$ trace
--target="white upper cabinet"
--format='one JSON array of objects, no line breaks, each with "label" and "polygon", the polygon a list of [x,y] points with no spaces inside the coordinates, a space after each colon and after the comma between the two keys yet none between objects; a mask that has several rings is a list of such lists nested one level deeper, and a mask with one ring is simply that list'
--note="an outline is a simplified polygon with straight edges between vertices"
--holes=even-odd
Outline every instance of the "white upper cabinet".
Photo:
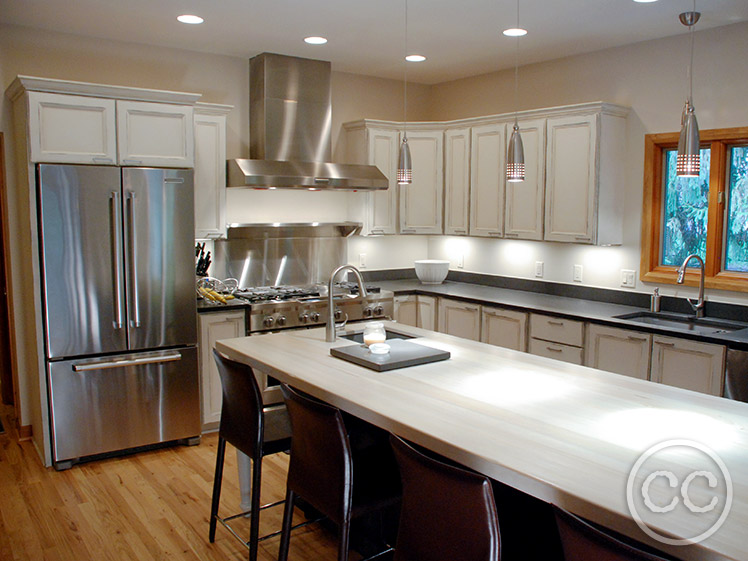
[{"label": "white upper cabinet", "polygon": [[410,130],[407,134],[412,161],[413,182],[409,185],[400,186],[400,233],[423,234],[443,234],[442,220],[443,204],[443,133],[440,129],[435,131],[425,130]]},{"label": "white upper cabinet", "polygon": [[225,208],[226,204],[226,117],[232,106],[198,103],[195,108],[194,117],[194,163],[195,235],[196,239],[223,238],[226,234]]},{"label": "white upper cabinet", "polygon": [[167,167],[193,167],[194,155],[193,107],[149,102],[123,101],[117,100],[117,128],[119,163],[123,165],[137,165]]},{"label": "white upper cabinet", "polygon": [[471,236],[501,237],[503,232],[505,163],[506,159],[505,123],[474,126],[471,132],[471,158],[470,171],[471,175],[470,190],[470,226],[469,231]]},{"label": "white upper cabinet", "polygon": [[[546,119],[535,119],[533,120],[522,120],[518,122],[524,150],[525,162],[525,180],[521,182],[506,182],[504,236],[510,238],[532,240],[543,240],[543,218],[545,183],[545,149]],[[511,136],[513,124],[508,124],[507,129],[507,138]]]},{"label": "white upper cabinet", "polygon": [[468,235],[468,224],[470,197],[470,128],[462,129],[450,129],[446,131],[444,137],[445,149],[445,218],[444,233],[455,235]]},{"label": "white upper cabinet", "polygon": [[351,193],[350,201],[352,206],[351,215],[352,220],[363,222],[361,235],[397,234],[398,189],[396,172],[398,163],[399,135],[396,128],[379,128],[360,121],[358,122],[345,124],[347,159],[348,163],[375,165],[388,179],[388,189],[368,192]]},{"label": "white upper cabinet", "polygon": [[30,151],[31,162],[102,164],[117,164],[115,100],[32,91],[28,94],[28,135]]},{"label": "white upper cabinet", "polygon": [[623,167],[623,155],[625,151],[625,113],[618,108],[611,113],[607,112],[604,104],[603,109],[593,113],[549,118],[547,122],[546,169],[545,240],[606,245],[616,245],[622,243]]}]

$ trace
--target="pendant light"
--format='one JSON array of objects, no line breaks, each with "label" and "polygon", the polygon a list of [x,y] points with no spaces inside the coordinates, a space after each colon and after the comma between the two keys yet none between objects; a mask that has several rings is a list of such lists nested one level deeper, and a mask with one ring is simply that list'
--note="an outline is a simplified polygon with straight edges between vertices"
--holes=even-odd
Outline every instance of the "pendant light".
[{"label": "pendant light", "polygon": [[515,98],[514,102],[515,110],[515,118],[512,132],[508,146],[506,168],[506,178],[508,182],[523,182],[525,179],[525,164],[523,144],[519,129],[517,114],[518,100],[518,61],[519,39],[522,35],[515,32],[520,30],[519,21],[519,0],[517,0],[517,25],[514,29],[515,45]]},{"label": "pendant light", "polygon": [[694,11],[681,13],[678,18],[682,24],[690,28],[690,60],[688,68],[689,92],[682,114],[681,125],[676,164],[676,175],[680,177],[698,177],[700,172],[700,136],[692,99],[693,79],[693,48],[694,32],[693,27],[700,18],[700,13],[695,11],[695,0],[694,1]]},{"label": "pendant light", "polygon": [[[404,108],[403,137],[399,152],[399,156],[397,174],[397,183],[400,185],[407,185],[412,183],[412,169],[411,156],[407,138],[407,67],[408,61],[404,59]],[[407,0],[405,0],[405,58],[408,54],[407,42],[408,30],[408,5]]]}]

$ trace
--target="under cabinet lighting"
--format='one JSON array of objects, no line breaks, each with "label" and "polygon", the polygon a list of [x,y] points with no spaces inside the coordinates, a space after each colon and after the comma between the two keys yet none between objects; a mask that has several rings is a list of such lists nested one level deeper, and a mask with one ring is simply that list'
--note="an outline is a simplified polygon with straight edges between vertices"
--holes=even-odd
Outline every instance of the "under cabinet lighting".
[{"label": "under cabinet lighting", "polygon": [[519,37],[523,36],[527,34],[527,30],[517,27],[518,28],[513,28],[505,29],[502,33],[506,36],[515,37]]},{"label": "under cabinet lighting", "polygon": [[195,15],[186,14],[184,15],[177,16],[177,20],[182,23],[188,24],[192,24],[194,25],[203,23],[204,19],[202,17]]},{"label": "under cabinet lighting", "polygon": [[320,45],[325,44],[329,41],[324,37],[318,36],[312,36],[304,38],[304,40],[307,44],[316,45]]},{"label": "under cabinet lighting", "polygon": [[426,57],[422,55],[416,54],[411,54],[413,55],[408,55],[405,57],[406,61],[411,62],[422,62],[426,60]]}]

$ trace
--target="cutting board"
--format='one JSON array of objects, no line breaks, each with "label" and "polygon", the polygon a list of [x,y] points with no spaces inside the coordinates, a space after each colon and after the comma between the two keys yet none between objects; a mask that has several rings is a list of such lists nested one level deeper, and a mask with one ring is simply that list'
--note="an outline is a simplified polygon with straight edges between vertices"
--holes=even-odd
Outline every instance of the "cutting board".
[{"label": "cutting board", "polygon": [[330,355],[377,371],[385,371],[449,359],[451,353],[419,344],[403,339],[391,339],[386,341],[390,346],[390,352],[386,354],[374,354],[370,352],[367,346],[360,344],[331,348]]}]

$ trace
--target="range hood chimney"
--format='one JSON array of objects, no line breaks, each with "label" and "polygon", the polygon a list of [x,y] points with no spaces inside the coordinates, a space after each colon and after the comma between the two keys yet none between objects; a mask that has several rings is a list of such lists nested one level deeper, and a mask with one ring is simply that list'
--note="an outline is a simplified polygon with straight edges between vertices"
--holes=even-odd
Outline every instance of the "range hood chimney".
[{"label": "range hood chimney", "polygon": [[331,96],[331,64],[327,62],[268,53],[264,53],[250,59],[250,159],[230,160],[228,164],[228,187],[279,188],[333,190],[375,190],[388,188],[388,178],[375,166],[331,163],[331,139],[332,119]]}]

